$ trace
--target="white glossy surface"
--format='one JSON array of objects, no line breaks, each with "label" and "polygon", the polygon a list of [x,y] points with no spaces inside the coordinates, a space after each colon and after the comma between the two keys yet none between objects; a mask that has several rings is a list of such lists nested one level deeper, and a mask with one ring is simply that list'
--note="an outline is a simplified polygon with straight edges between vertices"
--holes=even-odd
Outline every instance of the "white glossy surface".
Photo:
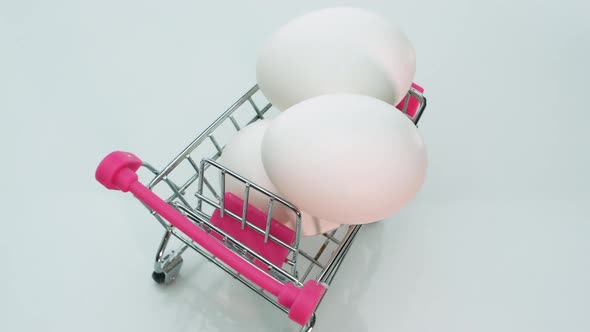
[{"label": "white glossy surface", "polygon": [[[0,289],[0,323],[5,331],[290,331],[276,311],[227,276],[188,254],[182,277],[174,287],[158,288],[148,277],[161,228],[133,198],[100,188],[92,174],[102,156],[114,149],[129,150],[160,167],[254,82],[255,51],[269,34],[288,19],[319,7],[316,1],[197,2],[127,1],[57,1],[5,1],[0,3],[0,122],[2,227]],[[585,101],[590,65],[588,1],[515,1],[420,0],[400,2],[361,2],[403,26],[417,49],[417,81],[426,87],[430,105],[420,127],[429,148],[430,166],[427,182],[415,202],[389,222],[369,227],[362,231],[320,309],[317,331],[448,331],[587,332],[590,328],[589,206],[590,194],[589,117]],[[274,318],[267,324],[260,323],[264,314]]]},{"label": "white glossy surface", "polygon": [[264,135],[261,146],[261,159],[269,178],[286,199],[311,214],[327,220],[336,220],[343,224],[365,224],[388,218],[405,206],[414,198],[424,182],[427,165],[427,150],[419,131],[409,118],[390,104],[373,97],[355,94],[329,94],[306,99],[281,113],[272,121]]}]

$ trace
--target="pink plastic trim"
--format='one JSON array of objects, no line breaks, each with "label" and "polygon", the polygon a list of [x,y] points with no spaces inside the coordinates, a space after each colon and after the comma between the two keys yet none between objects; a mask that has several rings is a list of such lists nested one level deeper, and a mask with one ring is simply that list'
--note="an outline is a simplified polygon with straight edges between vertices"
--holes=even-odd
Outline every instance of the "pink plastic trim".
[{"label": "pink plastic trim", "polygon": [[325,287],[314,280],[309,280],[303,287],[299,295],[294,300],[291,306],[291,309],[288,316],[292,320],[299,324],[304,325],[310,319],[326,290]]},{"label": "pink plastic trim", "polygon": [[196,225],[138,181],[136,172],[142,161],[131,153],[116,151],[105,157],[96,170],[96,179],[102,184],[109,189],[125,191],[129,191],[147,206],[153,210],[190,238],[212,254],[242,275],[275,296],[279,298],[279,302],[289,304],[289,317],[303,326],[311,316],[325,291],[324,287],[313,280],[308,281],[301,289],[289,284],[284,284],[276,280],[233,252]]},{"label": "pink plastic trim", "polygon": [[116,179],[117,175],[122,176],[129,173],[119,173],[123,169],[129,169],[134,172],[137,171],[142,164],[142,161],[136,156],[130,153],[119,151],[115,151],[107,155],[101,162],[97,168],[95,175],[96,180],[107,188],[113,190],[121,190],[127,193],[130,182],[137,180],[137,175],[126,180],[122,179]]},{"label": "pink plastic trim", "polygon": [[[267,259],[278,267],[282,267],[289,253],[288,249],[271,240],[264,242],[264,236],[258,233],[249,227],[242,228],[242,223],[234,219],[227,214],[222,218],[219,210],[217,208],[211,217],[210,221],[214,224],[239,241]],[[288,227],[272,218],[270,229],[270,234],[287,244],[292,245],[295,240],[295,232]],[[267,216],[265,212],[249,204],[247,208],[247,220],[261,229],[266,229]],[[239,216],[242,216],[243,203],[242,199],[231,193],[226,193],[224,203],[225,209]],[[253,262],[262,269],[266,270],[268,266],[257,259]],[[212,234],[220,239],[222,237],[217,233],[213,232]]]},{"label": "pink plastic trim", "polygon": [[[407,114],[412,117],[414,117],[415,116],[417,111],[420,104],[418,100],[414,97],[410,97],[409,104],[408,102]],[[412,87],[422,93],[424,92],[424,89],[420,86],[415,83],[412,83]],[[396,107],[401,110],[403,110],[403,107],[408,96],[406,96]]]}]

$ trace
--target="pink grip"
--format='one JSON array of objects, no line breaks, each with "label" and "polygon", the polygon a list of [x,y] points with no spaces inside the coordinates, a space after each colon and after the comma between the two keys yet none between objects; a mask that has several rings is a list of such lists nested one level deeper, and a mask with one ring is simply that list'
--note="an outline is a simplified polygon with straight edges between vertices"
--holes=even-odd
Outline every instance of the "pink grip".
[{"label": "pink grip", "polygon": [[133,154],[120,151],[115,151],[106,156],[97,168],[95,176],[98,181],[109,189],[118,190],[125,192],[129,191],[141,201],[213,255],[228,265],[242,275],[278,298],[278,302],[290,309],[289,317],[296,322],[303,325],[309,320],[325,291],[325,287],[314,280],[309,280],[301,289],[291,284],[283,284],[262,271],[244,259],[233,252],[208,234],[138,181],[137,170],[142,164],[141,160]]}]

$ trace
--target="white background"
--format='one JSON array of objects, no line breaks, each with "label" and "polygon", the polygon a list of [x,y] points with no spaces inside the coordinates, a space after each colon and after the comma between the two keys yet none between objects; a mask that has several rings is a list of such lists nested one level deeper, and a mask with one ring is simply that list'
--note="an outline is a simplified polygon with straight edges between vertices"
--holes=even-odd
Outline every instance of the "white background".
[{"label": "white background", "polygon": [[256,52],[273,30],[291,18],[314,9],[339,4],[357,4],[376,11],[404,28],[417,49],[418,61],[417,81],[425,87],[429,105],[420,127],[428,145],[430,164],[427,182],[417,199],[400,213],[382,223],[364,227],[318,312],[317,331],[447,331],[451,332],[516,331],[590,331],[590,157],[589,110],[586,102],[590,53],[590,3],[586,1],[476,1],[464,0],[356,1],[12,1],[0,1],[0,98],[1,198],[0,329],[6,331],[289,331],[293,329],[278,311],[194,255],[187,255],[182,276],[173,287],[157,287],[150,278],[154,253],[162,229],[131,196],[107,191],[94,181],[94,168],[105,154],[116,149],[132,151],[160,168],[255,82],[254,68]]}]

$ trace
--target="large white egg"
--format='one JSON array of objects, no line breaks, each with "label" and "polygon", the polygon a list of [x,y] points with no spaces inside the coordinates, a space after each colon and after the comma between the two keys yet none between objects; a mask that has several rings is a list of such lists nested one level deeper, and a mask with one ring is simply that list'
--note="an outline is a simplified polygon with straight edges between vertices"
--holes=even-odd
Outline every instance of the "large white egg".
[{"label": "large white egg", "polygon": [[311,97],[334,93],[354,93],[372,96],[394,105],[400,102],[408,91],[414,78],[416,62],[414,48],[402,30],[387,21],[377,14],[361,9],[345,7],[318,10],[294,19],[280,28],[260,50],[257,60],[256,74],[258,84],[262,92],[275,107],[282,110]]},{"label": "large white egg", "polygon": [[[239,131],[225,147],[219,161],[221,164],[236,172],[250,181],[282,197],[267,175],[263,166],[261,156],[261,145],[264,134],[271,122],[270,120],[260,120],[251,124]],[[305,212],[300,211],[302,215],[301,234],[305,236],[309,236],[324,233],[334,229],[341,225],[316,218]],[[285,224],[295,231],[296,225],[296,216],[291,210],[279,203],[274,203],[273,208],[273,216],[276,220]],[[267,196],[252,188],[251,187],[248,201],[252,205],[264,211],[268,211],[269,200]],[[234,194],[243,199],[245,186],[241,181],[237,180],[230,175],[226,175],[226,191]]]},{"label": "large white egg", "polygon": [[344,224],[357,224],[378,221],[399,210],[415,196],[424,181],[427,164],[426,150],[422,139],[412,121],[393,106],[375,98],[362,95],[334,94],[311,98],[295,105],[276,117],[265,133],[262,144],[262,161],[268,176],[283,196],[314,216]]}]

